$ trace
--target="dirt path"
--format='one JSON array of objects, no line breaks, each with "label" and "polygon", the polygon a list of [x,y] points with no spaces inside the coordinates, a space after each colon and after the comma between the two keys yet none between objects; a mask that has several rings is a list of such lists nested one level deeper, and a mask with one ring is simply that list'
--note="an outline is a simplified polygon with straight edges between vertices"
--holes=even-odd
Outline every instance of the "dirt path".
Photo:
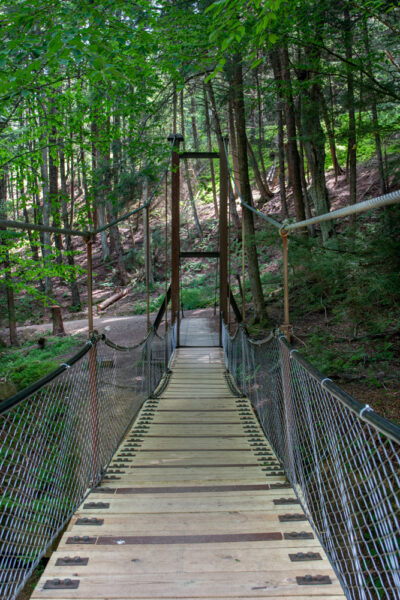
[{"label": "dirt path", "polygon": [[[123,316],[105,315],[94,317],[94,327],[100,333],[104,333],[113,341],[122,345],[133,345],[137,343],[145,337],[147,329],[147,320],[146,315]],[[38,324],[40,325],[18,327],[18,335],[20,342],[27,341],[39,335],[51,335],[52,327],[51,323]],[[84,337],[88,336],[88,324],[87,319],[77,319],[79,320],[64,321],[64,326],[65,330],[68,335],[78,335]],[[214,313],[213,309],[197,309],[199,310],[185,311],[185,316],[193,318],[211,318],[216,330],[218,323],[218,318],[214,317]],[[6,341],[8,332],[5,328],[0,331],[0,337]],[[151,322],[154,322],[156,315],[151,313]],[[160,334],[163,334],[163,324],[160,328]]]}]

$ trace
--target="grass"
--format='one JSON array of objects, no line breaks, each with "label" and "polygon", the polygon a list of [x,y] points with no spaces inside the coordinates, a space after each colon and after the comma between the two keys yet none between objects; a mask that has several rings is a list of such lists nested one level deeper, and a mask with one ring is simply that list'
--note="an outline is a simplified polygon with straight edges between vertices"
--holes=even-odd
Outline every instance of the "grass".
[{"label": "grass", "polygon": [[46,344],[43,349],[39,348],[37,341],[30,341],[19,348],[11,348],[3,349],[0,354],[0,378],[13,383],[18,390],[22,389],[54,370],[66,356],[72,355],[82,344],[83,340],[75,336],[67,336],[62,338],[54,337],[46,337]]}]

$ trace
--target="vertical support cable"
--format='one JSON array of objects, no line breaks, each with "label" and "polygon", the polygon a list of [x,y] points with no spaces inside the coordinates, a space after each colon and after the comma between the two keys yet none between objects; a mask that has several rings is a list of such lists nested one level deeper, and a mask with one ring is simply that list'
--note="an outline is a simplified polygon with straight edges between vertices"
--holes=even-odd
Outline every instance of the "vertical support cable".
[{"label": "vertical support cable", "polygon": [[282,332],[285,336],[288,342],[290,342],[290,327],[289,304],[289,292],[288,269],[288,232],[281,228],[280,233],[282,240],[283,245],[282,248],[284,279],[284,323]]}]

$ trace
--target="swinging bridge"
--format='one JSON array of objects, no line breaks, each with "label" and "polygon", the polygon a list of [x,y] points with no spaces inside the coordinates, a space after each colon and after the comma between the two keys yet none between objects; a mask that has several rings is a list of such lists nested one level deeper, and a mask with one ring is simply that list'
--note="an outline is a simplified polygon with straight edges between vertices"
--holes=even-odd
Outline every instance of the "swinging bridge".
[{"label": "swinging bridge", "polygon": [[[400,429],[355,400],[322,375],[291,346],[287,284],[287,233],[311,221],[284,226],[254,210],[282,231],[285,274],[285,318],[282,330],[258,341],[250,339],[229,287],[227,204],[230,173],[223,146],[218,153],[183,153],[188,157],[220,159],[219,257],[219,300],[221,319],[216,329],[205,319],[182,319],[179,314],[180,250],[179,223],[179,136],[172,136],[171,217],[171,284],[153,326],[142,343],[125,348],[94,332],[91,299],[91,242],[96,232],[73,232],[88,239],[89,340],[81,351],[45,378],[0,404],[0,597],[5,600],[14,600],[43,557],[51,556],[31,599],[46,600],[245,598],[291,599],[322,598],[326,600],[400,598],[399,542],[399,483]],[[399,192],[350,207],[355,212],[399,201]],[[235,335],[228,329],[229,303],[238,322]],[[341,217],[347,208],[314,219]],[[21,227],[26,224],[3,221],[0,226]],[[158,330],[163,318],[166,325],[163,337]],[[136,210],[149,211],[150,202]]]}]

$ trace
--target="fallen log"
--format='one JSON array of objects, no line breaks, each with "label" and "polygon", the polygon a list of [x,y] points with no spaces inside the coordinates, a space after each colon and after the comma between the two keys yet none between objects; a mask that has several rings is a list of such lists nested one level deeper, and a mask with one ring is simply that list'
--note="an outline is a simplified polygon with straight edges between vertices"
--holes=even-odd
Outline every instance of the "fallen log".
[{"label": "fallen log", "polygon": [[129,290],[129,289],[125,288],[127,289],[119,290],[116,292],[111,296],[97,305],[97,312],[99,313],[104,310],[112,304],[119,300],[123,298],[128,294]]}]

